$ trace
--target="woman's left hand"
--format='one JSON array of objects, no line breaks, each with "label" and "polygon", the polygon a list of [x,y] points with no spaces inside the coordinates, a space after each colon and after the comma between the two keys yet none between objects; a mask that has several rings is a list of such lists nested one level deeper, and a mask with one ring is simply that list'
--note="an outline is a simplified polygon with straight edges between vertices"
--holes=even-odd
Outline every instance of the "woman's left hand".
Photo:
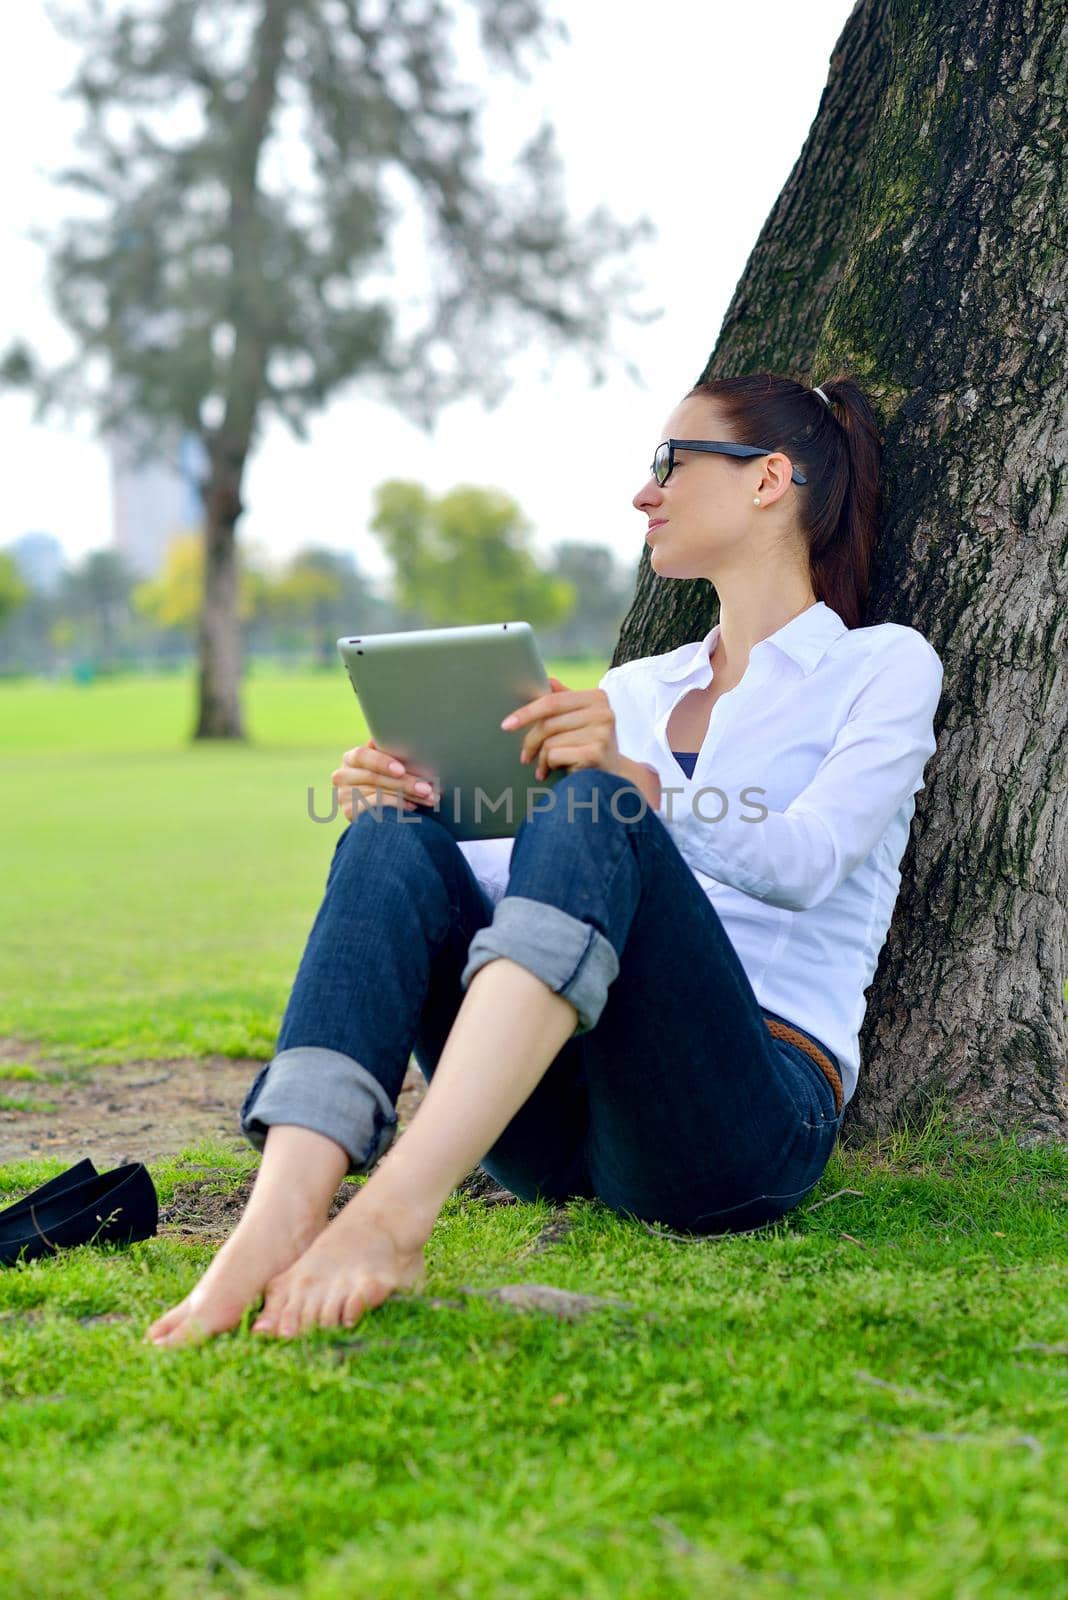
[{"label": "woman's left hand", "polygon": [[526,728],[520,755],[521,762],[537,761],[536,779],[543,780],[550,768],[594,767],[613,772],[620,758],[615,731],[615,717],[606,693],[601,689],[570,691],[558,678],[550,677],[551,692],[520,707],[501,725],[510,729]]}]

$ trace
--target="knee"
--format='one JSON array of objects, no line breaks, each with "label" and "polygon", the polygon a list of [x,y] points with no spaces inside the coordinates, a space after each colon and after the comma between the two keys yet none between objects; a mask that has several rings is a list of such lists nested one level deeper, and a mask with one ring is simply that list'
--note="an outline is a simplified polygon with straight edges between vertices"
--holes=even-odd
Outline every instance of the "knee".
[{"label": "knee", "polygon": [[534,812],[530,820],[541,827],[548,821],[569,826],[636,821],[648,808],[648,803],[629,780],[599,768],[585,767],[570,770],[551,789],[552,804]]},{"label": "knee", "polygon": [[385,805],[377,815],[370,810],[357,811],[349,825],[338,835],[331,866],[331,874],[365,874],[388,861],[390,872],[420,875],[429,870],[441,870],[450,845],[456,844],[435,819],[422,816],[401,821],[395,808]]}]

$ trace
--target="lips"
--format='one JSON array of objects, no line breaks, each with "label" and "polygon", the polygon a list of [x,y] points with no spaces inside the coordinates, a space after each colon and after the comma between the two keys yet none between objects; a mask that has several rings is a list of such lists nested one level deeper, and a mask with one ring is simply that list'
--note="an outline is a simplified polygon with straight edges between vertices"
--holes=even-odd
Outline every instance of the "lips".
[{"label": "lips", "polygon": [[649,523],[647,529],[647,533],[652,531],[659,526],[665,525],[668,519],[659,519]]}]

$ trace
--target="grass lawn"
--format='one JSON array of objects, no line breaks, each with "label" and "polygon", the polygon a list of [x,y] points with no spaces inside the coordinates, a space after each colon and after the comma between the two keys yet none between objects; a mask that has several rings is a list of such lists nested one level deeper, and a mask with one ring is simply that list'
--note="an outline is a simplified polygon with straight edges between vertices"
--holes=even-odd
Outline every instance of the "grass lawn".
[{"label": "grass lawn", "polygon": [[[291,1341],[263,1340],[244,1329],[195,1349],[161,1350],[140,1343],[146,1325],[194,1284],[219,1242],[169,1229],[126,1250],[95,1246],[0,1272],[0,1595],[50,1597],[370,1596],[556,1597],[820,1596],[972,1600],[1068,1594],[1067,1149],[967,1136],[937,1104],[927,1122],[870,1151],[839,1150],[804,1206],[761,1233],[687,1242],[659,1236],[594,1204],[494,1206],[457,1192],[430,1240],[424,1294],[392,1300],[356,1325]],[[250,748],[191,747],[192,685],[188,678],[0,686],[0,757],[4,803],[0,1034],[33,1042],[71,1075],[82,1065],[214,1053],[268,1057],[343,816],[321,826],[307,816],[307,788],[328,811],[330,771],[365,732],[345,676],[263,672],[245,682]],[[164,1212],[181,1192],[241,1189],[257,1165],[254,1151],[211,1143],[150,1164]],[[606,1298],[574,1322],[470,1291],[526,1281]],[[92,1151],[92,1131],[65,1159],[0,1166],[0,1200],[12,1199]],[[572,687],[595,685],[604,664],[551,666]],[[14,1068],[0,1095],[17,1119],[20,1075]]]},{"label": "grass lawn", "polygon": [[[32,683],[0,686],[0,770],[5,812],[0,867],[9,904],[18,910],[0,928],[0,1035],[30,1037],[73,1064],[184,1054],[270,1057],[297,964],[313,920],[344,814],[322,823],[309,816],[309,788],[317,816],[328,817],[335,794],[329,780],[344,751],[367,738],[358,703],[340,665],[335,673],[293,674],[254,669],[243,687],[249,745],[190,744],[194,690],[190,677],[133,678],[90,685]],[[554,664],[570,688],[595,686],[608,663]]]}]

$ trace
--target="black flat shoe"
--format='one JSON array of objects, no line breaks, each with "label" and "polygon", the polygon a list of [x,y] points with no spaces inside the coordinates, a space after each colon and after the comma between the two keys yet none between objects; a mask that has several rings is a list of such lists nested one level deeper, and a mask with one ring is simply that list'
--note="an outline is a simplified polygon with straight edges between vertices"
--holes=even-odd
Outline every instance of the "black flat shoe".
[{"label": "black flat shoe", "polygon": [[6,1237],[11,1230],[11,1224],[29,1216],[30,1205],[35,1206],[90,1178],[97,1176],[97,1171],[91,1159],[85,1158],[14,1203],[0,1211],[0,1238]]},{"label": "black flat shoe", "polygon": [[103,1175],[95,1175],[30,1206],[0,1237],[0,1265],[13,1265],[20,1260],[30,1261],[84,1244],[127,1244],[156,1235],[158,1219],[158,1198],[150,1175],[143,1163],[129,1163]]}]

